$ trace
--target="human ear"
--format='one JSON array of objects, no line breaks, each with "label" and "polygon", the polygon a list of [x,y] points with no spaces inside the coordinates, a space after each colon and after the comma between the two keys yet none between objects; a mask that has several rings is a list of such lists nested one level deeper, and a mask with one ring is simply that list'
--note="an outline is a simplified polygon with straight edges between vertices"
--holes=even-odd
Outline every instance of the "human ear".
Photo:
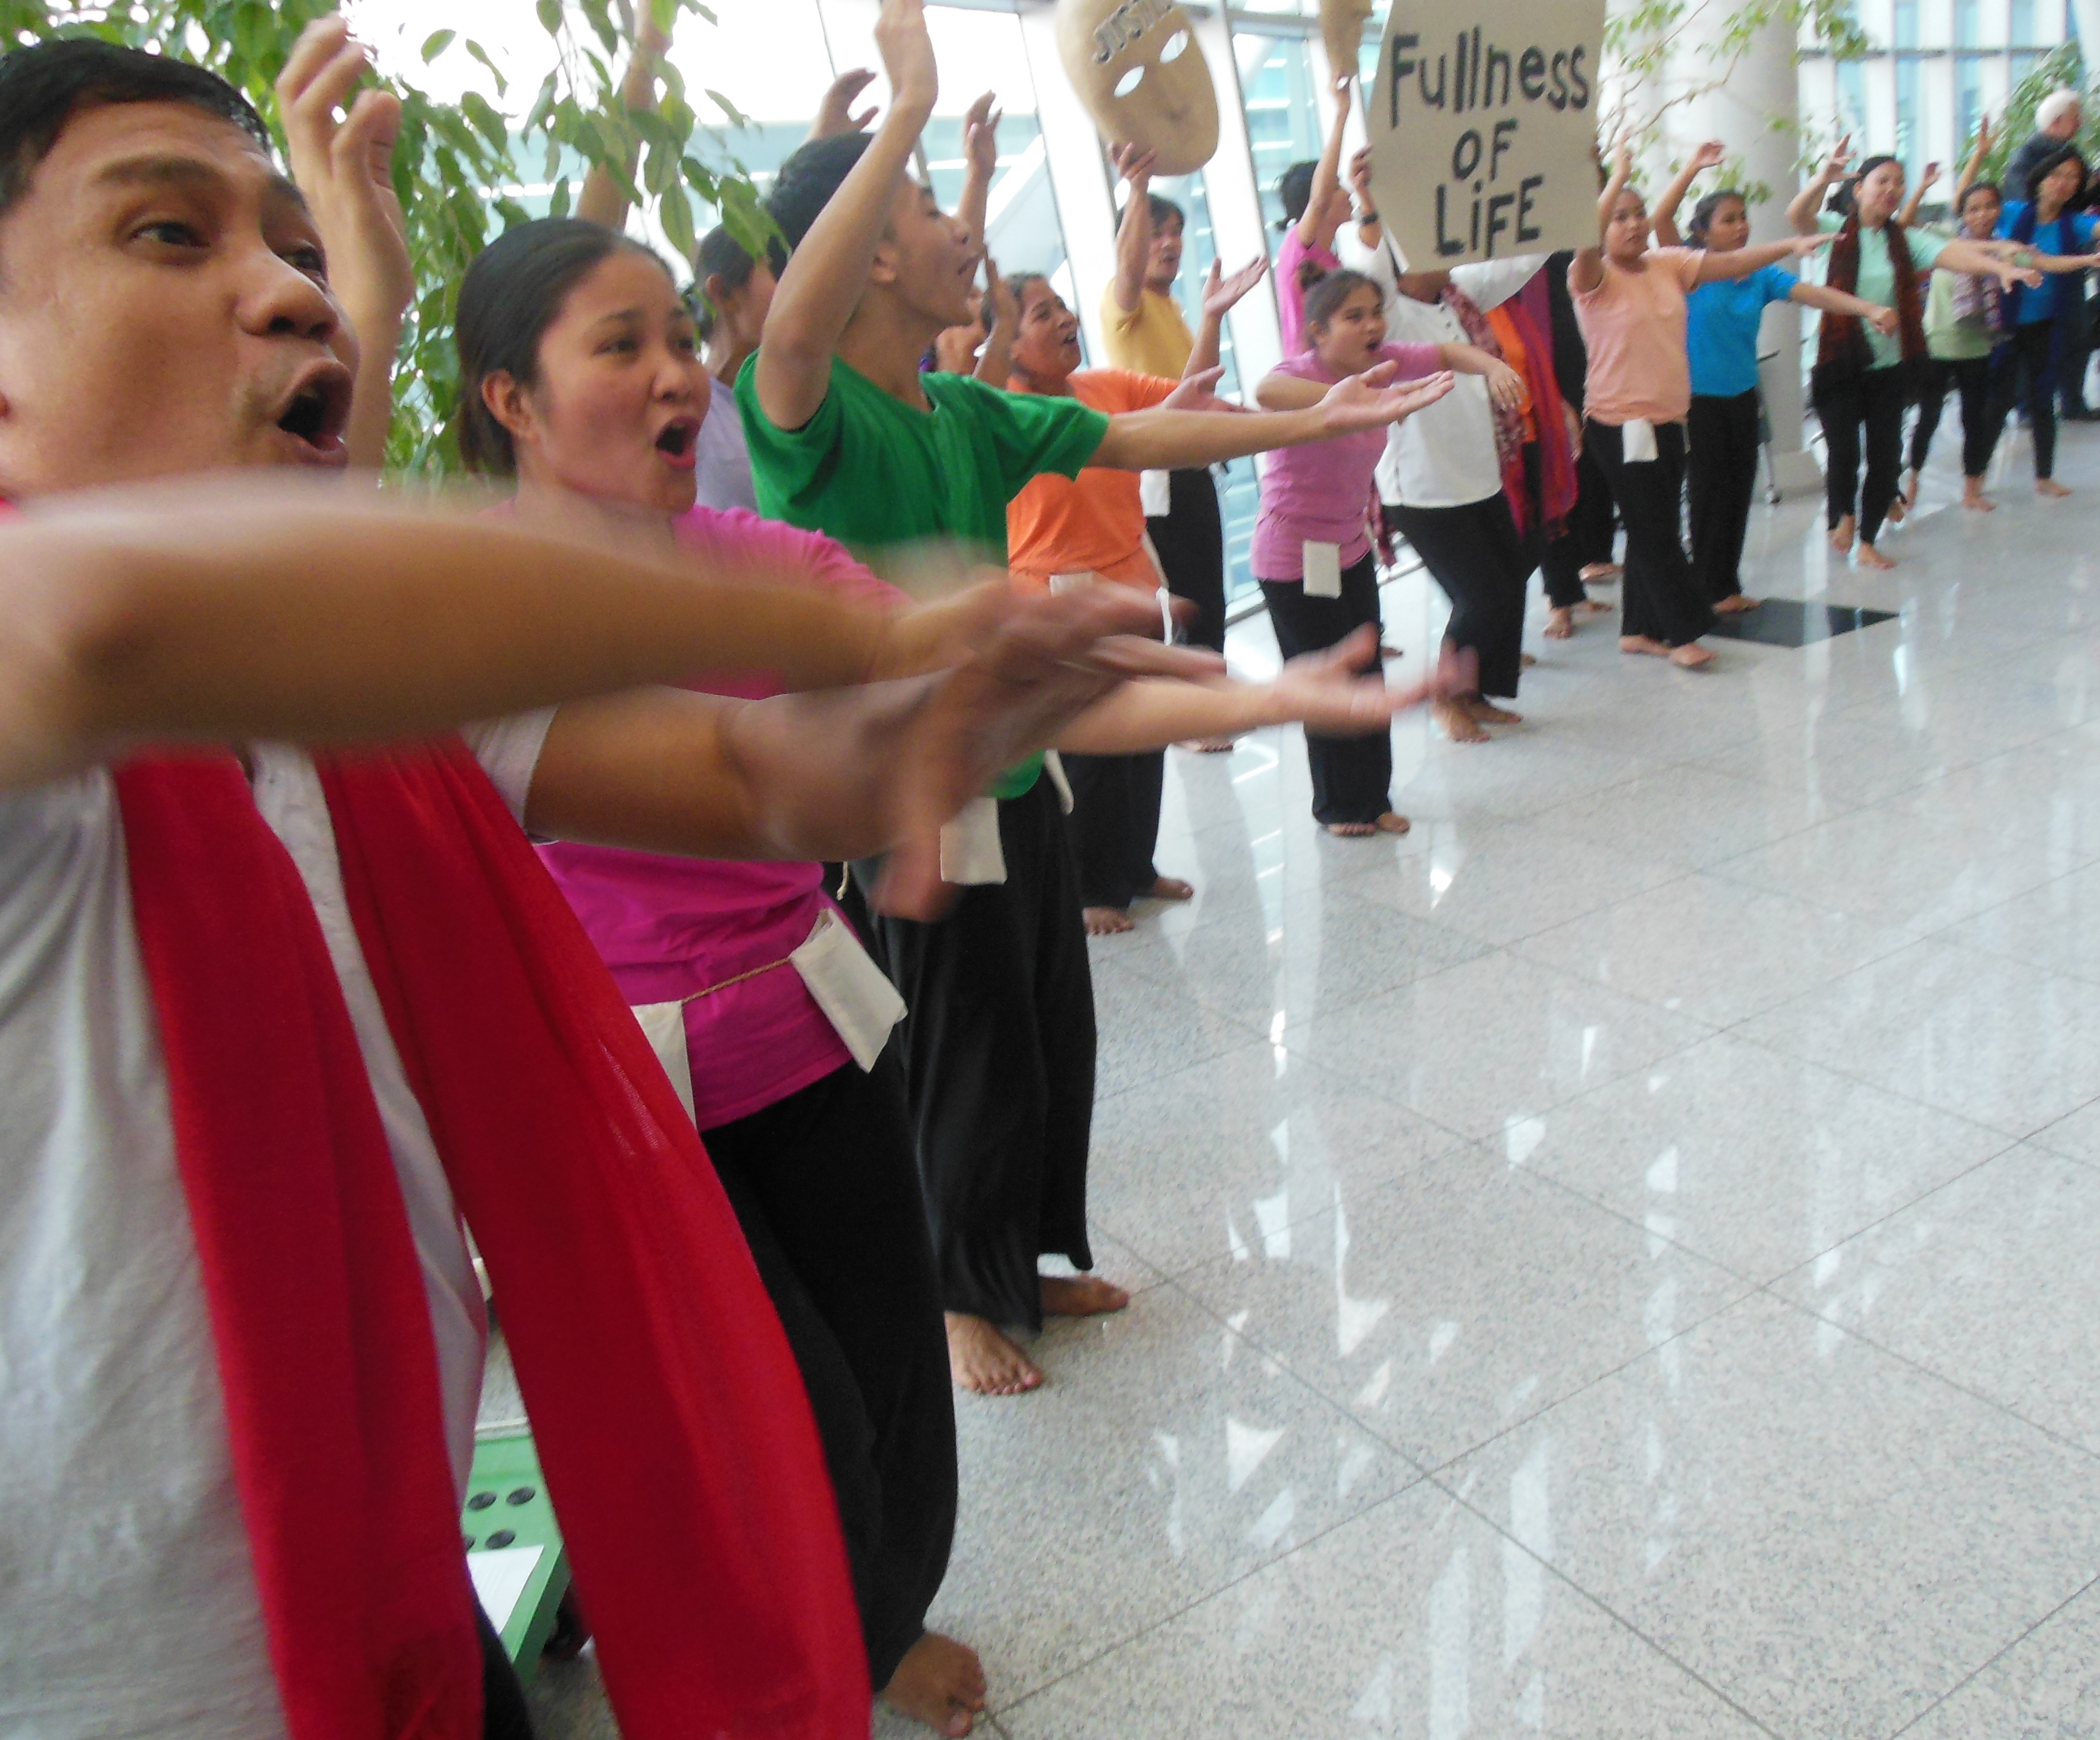
[{"label": "human ear", "polygon": [[490,414],[511,437],[514,443],[521,443],[536,424],[527,390],[508,372],[496,371],[483,377],[479,388],[483,403]]}]

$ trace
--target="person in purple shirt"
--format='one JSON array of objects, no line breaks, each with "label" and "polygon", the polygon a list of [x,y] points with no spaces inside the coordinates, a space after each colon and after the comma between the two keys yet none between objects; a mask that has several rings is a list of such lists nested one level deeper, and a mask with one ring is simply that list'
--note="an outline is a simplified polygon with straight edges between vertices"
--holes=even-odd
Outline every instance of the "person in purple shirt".
[{"label": "person in purple shirt", "polygon": [[[1264,592],[1281,651],[1286,659],[1336,645],[1379,619],[1376,562],[1367,517],[1375,508],[1374,474],[1386,443],[1383,430],[1343,436],[1265,456],[1261,505],[1251,551],[1251,564]],[[1338,381],[1378,371],[1401,380],[1440,377],[1448,393],[1452,372],[1493,376],[1507,368],[1483,350],[1463,343],[1388,344],[1383,293],[1372,280],[1357,272],[1338,269],[1312,283],[1304,302],[1306,349],[1283,361],[1257,388],[1257,399],[1266,410],[1295,409],[1315,402]],[[1405,833],[1410,824],[1391,808],[1391,734],[1347,740],[1307,732],[1315,819],[1332,833],[1349,837]],[[1379,668],[1373,653],[1366,672]]]}]

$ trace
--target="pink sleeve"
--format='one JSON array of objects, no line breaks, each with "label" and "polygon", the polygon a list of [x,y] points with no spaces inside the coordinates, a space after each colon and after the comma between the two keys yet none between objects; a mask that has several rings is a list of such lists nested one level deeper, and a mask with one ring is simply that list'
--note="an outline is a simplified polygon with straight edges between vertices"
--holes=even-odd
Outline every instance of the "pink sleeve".
[{"label": "pink sleeve", "polygon": [[1680,284],[1688,293],[1699,287],[1700,276],[1706,252],[1703,249],[1688,249],[1676,251],[1678,257],[1674,262]]},{"label": "pink sleeve", "polygon": [[1381,359],[1397,364],[1397,380],[1415,380],[1441,372],[1443,366],[1440,346],[1423,342],[1387,343],[1380,347]]},{"label": "pink sleeve", "polygon": [[908,604],[906,595],[878,578],[834,539],[760,517],[743,508],[724,510],[696,508],[677,522],[678,539],[686,546],[727,562],[745,562],[774,575],[801,576],[874,604]]}]

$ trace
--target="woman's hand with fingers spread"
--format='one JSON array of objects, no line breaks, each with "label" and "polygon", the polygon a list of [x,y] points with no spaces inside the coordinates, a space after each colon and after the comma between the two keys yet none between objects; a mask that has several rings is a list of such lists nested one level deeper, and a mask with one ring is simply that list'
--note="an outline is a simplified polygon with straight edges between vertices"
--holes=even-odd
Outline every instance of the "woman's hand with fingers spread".
[{"label": "woman's hand with fingers spread", "polygon": [[1520,412],[1529,403],[1529,389],[1521,376],[1505,361],[1495,360],[1485,373],[1485,377],[1491,399],[1499,408]]},{"label": "woman's hand with fingers spread", "polygon": [[854,68],[839,75],[826,90],[809,137],[817,139],[867,130],[879,111],[872,105],[855,114],[852,104],[876,78],[876,73],[867,68]]}]

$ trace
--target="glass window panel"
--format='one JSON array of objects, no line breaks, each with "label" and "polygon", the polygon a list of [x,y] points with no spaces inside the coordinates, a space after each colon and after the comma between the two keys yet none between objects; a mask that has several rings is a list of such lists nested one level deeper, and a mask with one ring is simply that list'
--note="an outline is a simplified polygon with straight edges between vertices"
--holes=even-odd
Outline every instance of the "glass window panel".
[{"label": "glass window panel", "polygon": [[2008,42],[2015,48],[2031,46],[2037,42],[2035,0],[2010,0]]},{"label": "glass window panel", "polygon": [[1242,33],[1234,39],[1253,165],[1265,221],[1273,234],[1284,216],[1275,185],[1285,170],[1295,162],[1317,158],[1324,142],[1307,41],[1300,37],[1276,37]]},{"label": "glass window panel", "polygon": [[1967,49],[1978,47],[1981,42],[1980,0],[1954,0],[1954,46]]}]

